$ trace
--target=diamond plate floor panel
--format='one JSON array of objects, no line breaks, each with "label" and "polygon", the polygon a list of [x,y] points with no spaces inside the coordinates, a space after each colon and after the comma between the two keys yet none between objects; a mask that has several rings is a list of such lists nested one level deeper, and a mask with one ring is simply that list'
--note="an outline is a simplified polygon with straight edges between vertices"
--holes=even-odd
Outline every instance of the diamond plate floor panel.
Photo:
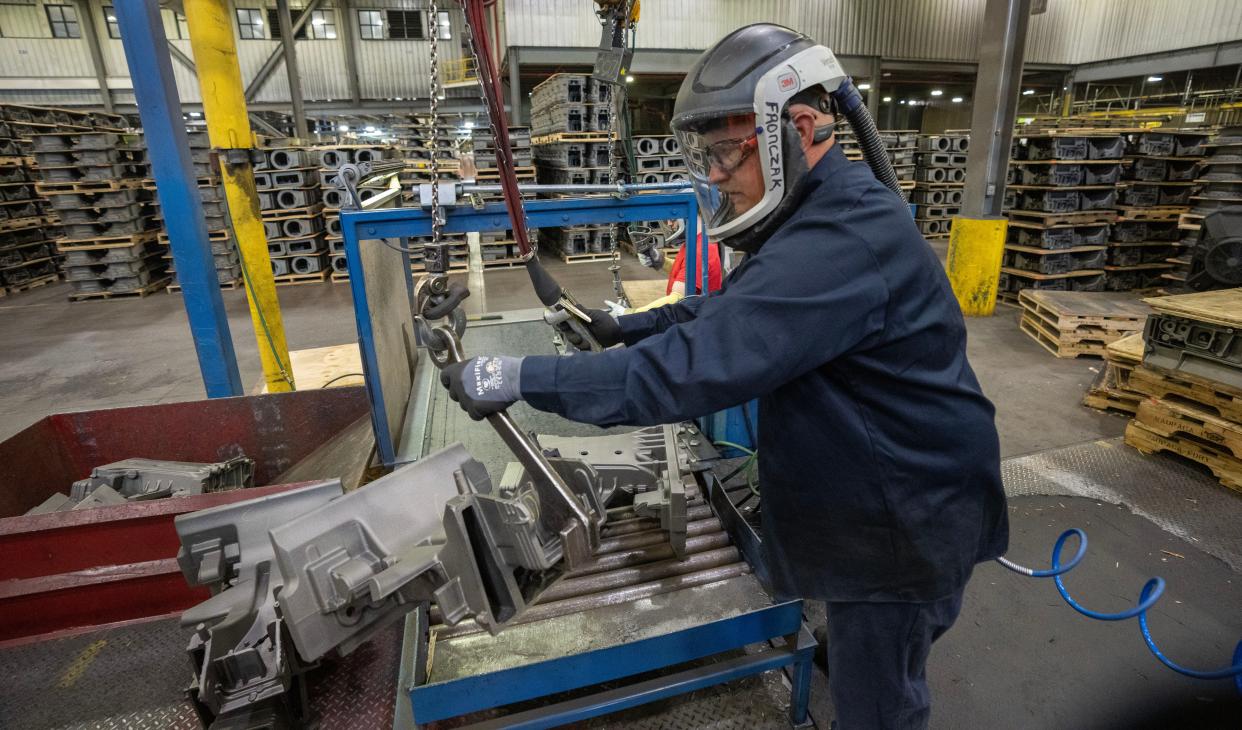
[{"label": "diamond plate floor panel", "polygon": [[1008,496],[1080,496],[1120,505],[1225,562],[1235,571],[1242,571],[1242,495],[1223,486],[1199,465],[1166,455],[1144,455],[1118,438],[1085,443],[1004,460],[1001,469]]}]

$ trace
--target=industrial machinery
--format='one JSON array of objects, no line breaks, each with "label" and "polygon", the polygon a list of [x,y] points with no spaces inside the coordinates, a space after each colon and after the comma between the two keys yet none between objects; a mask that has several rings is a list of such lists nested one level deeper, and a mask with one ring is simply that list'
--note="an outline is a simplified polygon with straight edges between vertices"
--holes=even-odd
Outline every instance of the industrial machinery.
[{"label": "industrial machinery", "polygon": [[[357,491],[345,493],[337,480],[180,516],[175,522],[181,545],[177,560],[188,583],[211,587],[213,597],[184,613],[181,624],[196,629],[187,648],[196,674],[190,694],[200,717],[208,727],[292,726],[308,720],[302,676],[328,653],[346,654],[410,611],[434,601],[439,619],[451,626],[470,618],[492,634],[519,616],[567,570],[582,568],[592,556],[609,506],[630,505],[638,515],[660,518],[676,555],[684,557],[686,546],[686,487],[694,482],[686,467],[691,456],[678,444],[674,427],[659,427],[630,434],[583,439],[549,439],[545,447],[515,428],[504,435],[521,439],[521,457],[546,473],[514,463],[494,485],[486,469],[458,443],[398,469]],[[583,459],[560,456],[560,448],[587,456]]]}]

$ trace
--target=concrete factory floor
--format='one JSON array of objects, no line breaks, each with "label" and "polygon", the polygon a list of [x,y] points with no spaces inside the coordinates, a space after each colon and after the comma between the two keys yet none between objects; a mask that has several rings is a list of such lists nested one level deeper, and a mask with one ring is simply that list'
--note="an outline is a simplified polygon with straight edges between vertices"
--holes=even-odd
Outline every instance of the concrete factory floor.
[{"label": "concrete factory floor", "polygon": [[[1152,629],[1171,658],[1201,669],[1224,667],[1242,630],[1239,534],[1219,536],[1221,520],[1242,525],[1242,499],[1192,469],[1158,456],[1146,462],[1118,442],[1127,420],[1080,406],[1081,396],[1102,365],[1096,359],[1058,360],[1018,329],[1016,310],[1001,307],[994,317],[968,320],[970,358],[988,396],[995,402],[1003,457],[1033,455],[1006,466],[1012,529],[1011,558],[1044,567],[1055,536],[1068,526],[1085,526],[1093,542],[1082,572],[1066,579],[1069,589],[1094,608],[1113,612],[1133,603],[1145,577],[1158,574],[1170,579],[1168,595],[1152,613]],[[1064,605],[1051,582],[1021,578],[991,564],[978,567],[958,624],[937,647],[929,665],[934,728],[1161,727],[1242,727],[1242,710],[1226,681],[1197,682],[1166,671],[1145,651],[1135,621],[1105,624],[1084,619]],[[181,296],[162,293],[139,300],[67,303],[68,285],[60,284],[0,300],[0,341],[5,343],[0,380],[0,438],[5,438],[48,413],[202,398],[203,393]],[[320,284],[282,288],[279,292],[290,348],[298,349],[352,342],[356,337],[349,286]],[[486,292],[467,301],[471,307],[497,311],[537,307],[524,270],[487,271]],[[612,293],[606,262],[568,265],[549,259],[552,273],[585,304],[597,306]],[[260,382],[257,349],[243,291],[223,291],[244,383]],[[816,671],[812,715],[825,728],[832,713],[823,675]],[[661,278],[625,256],[624,278]],[[1022,473],[1057,483],[1051,488],[1015,489]],[[1143,504],[1141,488],[1157,486],[1159,504]],[[822,605],[807,606],[813,621],[822,622]],[[1131,462],[1114,467],[1108,449]]]}]

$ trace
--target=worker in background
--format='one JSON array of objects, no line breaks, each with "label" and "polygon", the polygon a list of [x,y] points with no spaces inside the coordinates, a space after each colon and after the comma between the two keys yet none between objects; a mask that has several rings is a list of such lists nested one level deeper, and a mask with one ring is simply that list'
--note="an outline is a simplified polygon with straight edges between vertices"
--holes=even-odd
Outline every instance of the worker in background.
[{"label": "worker in background", "polygon": [[931,708],[924,668],[933,642],[955,623],[974,564],[1004,554],[1009,536],[993,410],[967,360],[964,322],[939,260],[917,230],[905,204],[862,164],[848,161],[835,141],[833,103],[806,59],[829,52],[795,31],[765,23],[736,30],[707,51],[690,71],[678,95],[672,126],[685,151],[709,236],[747,254],[717,292],[616,319],[601,311],[592,312],[591,330],[601,344],[626,346],[576,356],[477,357],[442,371],[442,379],[468,414],[478,419],[521,399],[540,409],[599,426],[664,424],[695,418],[759,397],[759,462],[764,548],[778,598],[798,596],[826,601],[829,682],[839,728],[926,728]]}]

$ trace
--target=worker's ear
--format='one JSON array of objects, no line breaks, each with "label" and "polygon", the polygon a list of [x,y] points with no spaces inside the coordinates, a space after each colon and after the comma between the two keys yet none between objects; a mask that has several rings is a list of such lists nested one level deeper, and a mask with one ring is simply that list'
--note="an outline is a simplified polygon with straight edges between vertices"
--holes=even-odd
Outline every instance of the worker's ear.
[{"label": "worker's ear", "polygon": [[798,132],[802,148],[804,152],[814,145],[814,134],[817,115],[809,105],[797,104],[790,107],[789,112],[791,120]]}]

